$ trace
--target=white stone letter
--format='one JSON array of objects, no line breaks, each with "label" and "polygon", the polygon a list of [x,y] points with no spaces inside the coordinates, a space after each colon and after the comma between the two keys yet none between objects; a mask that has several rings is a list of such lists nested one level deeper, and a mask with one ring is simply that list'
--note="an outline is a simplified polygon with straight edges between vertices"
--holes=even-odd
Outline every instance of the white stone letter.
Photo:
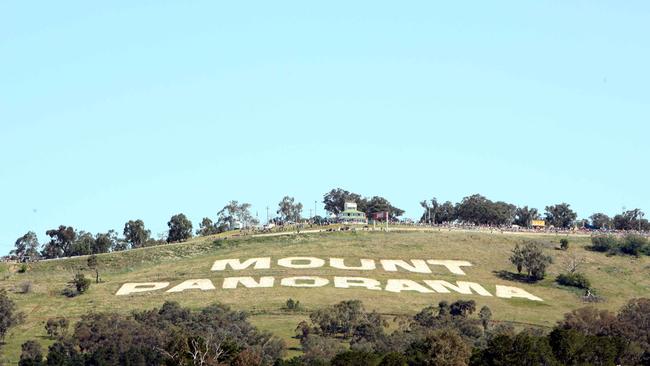
[{"label": "white stone letter", "polygon": [[487,290],[477,283],[471,282],[457,281],[455,285],[443,280],[425,280],[423,281],[435,291],[439,293],[448,293],[452,290],[462,294],[466,294],[471,295],[473,289],[478,295],[485,296],[492,296]]},{"label": "white stone letter", "polygon": [[215,290],[213,283],[208,279],[191,279],[193,280],[188,280],[181,283],[166,291],[166,292],[170,293],[181,292],[185,290],[198,289],[203,291],[210,290]]},{"label": "white stone letter", "polygon": [[371,290],[382,290],[380,281],[374,279],[359,277],[334,277],[334,287],[339,288],[362,287]]},{"label": "white stone letter", "polygon": [[321,277],[311,276],[303,276],[299,277],[289,277],[281,279],[281,285],[288,287],[322,287],[328,284],[329,280]]},{"label": "white stone letter", "polygon": [[380,260],[381,263],[385,271],[396,272],[398,266],[408,271],[418,273],[432,273],[429,267],[424,260],[414,259],[410,261],[414,264],[412,265],[403,260]]},{"label": "white stone letter", "polygon": [[274,283],[274,277],[270,276],[262,276],[257,283],[253,277],[230,277],[224,278],[222,289],[235,289],[241,283],[244,287],[249,288],[266,288],[273,287]]},{"label": "white stone letter", "polygon": [[389,279],[386,285],[385,290],[390,292],[394,292],[398,293],[404,291],[416,291],[422,293],[433,293],[434,291],[423,286],[416,282],[411,280],[399,279]]},{"label": "white stone letter", "polygon": [[213,265],[211,271],[221,271],[225,270],[228,265],[234,270],[242,270],[247,268],[254,264],[253,269],[270,269],[271,258],[267,257],[262,258],[251,258],[247,260],[242,263],[239,259],[230,259],[216,260]]},{"label": "white stone letter", "polygon": [[[326,262],[322,259],[312,257],[289,257],[283,258],[278,260],[278,265],[289,268],[303,269],[312,268],[317,268],[322,267]],[[293,263],[294,261],[303,262],[308,262],[300,264]]]},{"label": "white stone letter", "polygon": [[350,267],[345,265],[343,258],[330,258],[330,266],[334,268],[348,270],[375,270],[376,268],[375,261],[371,259],[360,259],[360,266],[356,266]]},{"label": "white stone letter", "polygon": [[538,297],[533,295],[522,289],[515,287],[508,286],[496,285],[496,296],[503,298],[524,298],[535,301],[544,301]]},{"label": "white stone letter", "polygon": [[434,265],[440,265],[444,266],[452,273],[459,275],[465,275],[465,272],[459,267],[464,266],[473,266],[470,262],[465,261],[451,260],[427,260],[427,263]]},{"label": "white stone letter", "polygon": [[128,295],[133,293],[144,292],[159,290],[165,288],[169,286],[169,282],[147,282],[143,283],[127,283],[123,284],[117,292],[116,295]]}]

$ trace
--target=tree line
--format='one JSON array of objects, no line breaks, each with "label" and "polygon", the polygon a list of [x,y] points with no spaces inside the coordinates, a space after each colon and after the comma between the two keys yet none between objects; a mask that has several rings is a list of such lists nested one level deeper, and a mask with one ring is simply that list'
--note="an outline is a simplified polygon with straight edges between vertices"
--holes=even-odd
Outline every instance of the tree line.
[{"label": "tree line", "polygon": [[[251,325],[246,313],[232,310],[227,306],[215,304],[196,310],[185,308],[174,302],[165,302],[161,307],[129,314],[105,313],[90,313],[85,315],[71,328],[66,318],[51,318],[44,324],[51,344],[45,350],[38,340],[29,340],[22,345],[19,366],[148,365],[282,366],[424,366],[569,365],[649,365],[650,358],[650,298],[631,299],[616,313],[591,307],[580,308],[567,313],[551,330],[530,326],[517,332],[511,323],[494,320],[492,311],[487,305],[479,308],[474,300],[443,301],[426,307],[411,316],[386,316],[366,309],[361,301],[349,300],[311,311],[307,319],[297,324],[296,331],[303,353],[285,360],[287,347],[284,341]],[[5,293],[0,292],[0,319],[21,317]],[[8,328],[0,328],[1,338]]]},{"label": "tree line", "polygon": [[536,208],[525,206],[517,206],[513,204],[501,201],[493,201],[479,194],[464,197],[460,202],[454,204],[449,201],[441,203],[435,197],[429,200],[424,200],[419,203],[424,210],[420,218],[420,223],[440,224],[457,222],[467,224],[480,225],[503,226],[517,225],[521,227],[531,228],[533,220],[544,220],[546,225],[564,229],[579,226],[594,229],[637,230],[646,231],[650,230],[650,223],[644,217],[644,212],[639,209],[628,210],[611,217],[601,212],[592,214],[589,219],[577,220],[578,215],[569,204],[564,202],[552,205],[546,206],[543,213]]},{"label": "tree line", "polygon": [[[650,329],[646,325],[650,317],[650,299],[631,299],[617,314],[591,307],[581,308],[568,313],[550,332],[540,328],[526,328],[517,333],[511,323],[494,321],[491,309],[485,305],[479,309],[473,300],[459,300],[452,303],[442,301],[437,305],[428,306],[413,316],[404,316],[391,319],[376,313],[366,311],[361,301],[347,301],[312,312],[308,321],[301,322],[296,330],[305,354],[277,363],[283,366],[343,366],[413,366],[436,365],[446,366],[547,365],[646,365],[650,360]],[[348,347],[341,344],[341,340],[347,341]]]},{"label": "tree line", "polygon": [[[31,231],[18,238],[10,254],[22,260],[46,259],[103,253],[183,241],[195,235],[205,236],[220,233],[229,230],[255,227],[259,226],[259,219],[251,213],[251,204],[232,200],[217,212],[216,218],[204,217],[195,232],[192,223],[183,212],[172,216],[167,224],[169,229],[161,238],[154,239],[141,219],[129,220],[124,226],[121,238],[115,230],[94,234],[65,225],[45,231],[49,240],[41,244],[36,234]],[[611,218],[603,213],[595,213],[587,220],[577,220],[577,213],[566,203],[546,206],[543,214],[536,208],[516,205],[501,201],[493,201],[479,194],[473,194],[454,204],[450,201],[440,202],[435,198],[419,202],[424,210],[420,218],[420,223],[435,224],[456,223],[478,225],[531,227],[533,220],[544,220],[548,226],[566,229],[576,225],[596,229],[637,230],[650,231],[650,224],[640,209],[628,210]],[[364,212],[369,219],[378,213],[388,213],[389,220],[397,220],[405,211],[395,206],[386,198],[379,196],[366,197],[340,188],[335,188],[324,194],[322,202],[326,211],[335,216],[343,211],[346,202],[355,202],[359,211]],[[276,216],[269,220],[277,224],[298,223],[302,221],[303,204],[296,201],[294,197],[286,196],[277,205]],[[312,223],[321,224],[330,222],[329,218],[317,216],[315,211],[310,219]]]}]

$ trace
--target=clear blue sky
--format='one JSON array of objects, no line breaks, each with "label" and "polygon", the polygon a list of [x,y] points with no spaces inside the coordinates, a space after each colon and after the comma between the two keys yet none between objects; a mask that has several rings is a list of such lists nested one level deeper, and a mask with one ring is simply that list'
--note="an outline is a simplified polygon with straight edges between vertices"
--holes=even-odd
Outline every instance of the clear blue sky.
[{"label": "clear blue sky", "polygon": [[0,7],[0,253],[8,253],[16,238],[31,229],[45,242],[45,230],[63,224],[93,232],[121,229],[127,220],[141,218],[154,234],[163,232],[170,216],[183,211],[197,225],[203,216],[213,216],[229,199],[250,202],[263,220],[267,204],[273,211],[283,195],[293,195],[307,207],[304,213],[331,188],[340,187],[363,194],[385,196],[412,217],[420,216],[419,200],[432,197],[455,201],[477,191],[492,199],[537,207],[567,201],[585,218],[595,211],[617,214],[623,206],[650,210],[650,125],[650,4],[646,1],[611,1],[409,2],[347,1],[307,2],[119,1],[103,2],[3,1]]}]

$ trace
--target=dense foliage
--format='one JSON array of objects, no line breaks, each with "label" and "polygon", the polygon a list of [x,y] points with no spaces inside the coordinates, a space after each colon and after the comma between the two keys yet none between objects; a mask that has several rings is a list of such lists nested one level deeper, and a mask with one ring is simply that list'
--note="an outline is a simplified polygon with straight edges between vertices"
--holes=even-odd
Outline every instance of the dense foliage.
[{"label": "dense foliage", "polygon": [[[414,316],[406,319],[394,319],[393,331],[389,334],[381,316],[365,310],[362,304],[357,301],[345,301],[312,313],[310,322],[302,322],[297,329],[305,355],[288,360],[278,361],[277,366],[350,365],[398,365],[402,366],[439,365],[558,365],[647,365],[650,360],[650,327],[646,327],[650,319],[650,299],[633,299],[617,314],[604,310],[598,310],[592,307],[578,309],[570,313],[549,333],[530,328],[515,334],[514,328],[506,323],[491,322],[491,311],[486,307],[482,307],[478,318],[473,317],[476,307],[474,301],[460,300],[451,304],[442,301],[438,306],[427,307]],[[342,345],[342,340],[350,343],[349,350]]]},{"label": "dense foliage", "polygon": [[[59,319],[48,320],[48,332],[57,340],[48,348],[45,365],[216,365],[269,365],[282,356],[285,349],[284,341],[267,333],[261,332],[249,323],[245,313],[234,311],[223,305],[211,305],[196,313],[173,302],[166,302],[161,308],[141,312],[128,316],[110,313],[85,315],[75,326],[72,334],[66,335],[67,323]],[[39,346],[34,340],[24,344],[21,365],[38,365],[42,357]]]},{"label": "dense foliage", "polygon": [[650,255],[650,243],[647,238],[636,234],[628,234],[621,238],[611,235],[603,235],[593,236],[591,239],[592,244],[590,249],[600,252],[606,252],[610,254],[624,254],[636,256],[639,256],[643,254]]}]

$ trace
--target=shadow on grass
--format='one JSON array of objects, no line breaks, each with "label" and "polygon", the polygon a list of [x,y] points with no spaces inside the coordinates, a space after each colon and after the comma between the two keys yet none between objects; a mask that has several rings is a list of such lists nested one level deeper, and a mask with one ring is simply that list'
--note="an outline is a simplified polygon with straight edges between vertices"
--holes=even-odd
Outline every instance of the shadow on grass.
[{"label": "shadow on grass", "polygon": [[539,281],[532,279],[526,275],[525,274],[515,273],[509,271],[503,270],[499,270],[501,271],[493,271],[494,274],[499,278],[505,280],[524,283],[535,283]]}]

